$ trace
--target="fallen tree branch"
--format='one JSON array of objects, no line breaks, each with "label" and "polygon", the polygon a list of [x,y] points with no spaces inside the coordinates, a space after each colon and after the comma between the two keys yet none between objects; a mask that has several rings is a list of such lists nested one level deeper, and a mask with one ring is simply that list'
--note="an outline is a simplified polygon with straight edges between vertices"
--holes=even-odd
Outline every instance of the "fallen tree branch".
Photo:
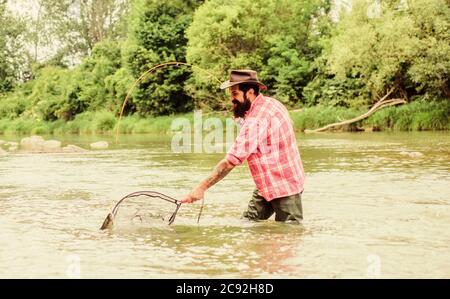
[{"label": "fallen tree branch", "polygon": [[399,98],[386,100],[387,96],[392,92],[392,90],[387,94],[375,104],[374,104],[370,110],[362,115],[359,116],[352,119],[339,122],[331,124],[325,126],[314,130],[309,130],[307,129],[303,132],[307,133],[311,133],[322,132],[327,130],[333,127],[351,124],[355,122],[359,121],[368,117],[377,111],[383,108],[390,106],[407,103],[406,102],[406,100]]}]

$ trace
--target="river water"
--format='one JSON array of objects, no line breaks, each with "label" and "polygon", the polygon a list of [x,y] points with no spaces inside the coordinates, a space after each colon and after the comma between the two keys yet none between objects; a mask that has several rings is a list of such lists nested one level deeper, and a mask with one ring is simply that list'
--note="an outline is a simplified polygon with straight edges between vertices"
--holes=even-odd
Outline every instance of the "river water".
[{"label": "river water", "polygon": [[[87,148],[90,142],[106,140],[112,144],[108,150],[68,154],[39,154],[19,153],[0,156],[0,277],[9,278],[288,278],[450,278],[450,134],[446,132],[421,132],[415,133],[335,133],[297,136],[307,178],[303,198],[304,220],[302,225],[281,224],[271,220],[253,223],[240,218],[255,187],[246,166],[239,167],[206,193],[205,204],[199,225],[196,220],[200,204],[182,205],[173,226],[131,225],[100,232],[99,227],[115,202],[128,193],[140,190],[155,190],[174,197],[181,197],[210,172],[224,154],[172,154],[170,136],[146,135],[121,136],[117,145],[109,136],[57,136],[53,138]],[[5,140],[19,141],[19,137],[1,136]]]}]

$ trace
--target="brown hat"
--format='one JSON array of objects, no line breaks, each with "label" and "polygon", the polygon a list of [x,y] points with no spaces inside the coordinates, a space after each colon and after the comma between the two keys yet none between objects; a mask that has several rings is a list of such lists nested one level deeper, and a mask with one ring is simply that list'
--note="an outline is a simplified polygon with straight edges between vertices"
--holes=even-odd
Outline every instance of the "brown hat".
[{"label": "brown hat", "polygon": [[236,85],[244,83],[251,83],[256,84],[260,86],[260,89],[264,90],[268,88],[262,83],[258,81],[257,76],[257,72],[252,70],[232,70],[230,76],[230,80],[223,82],[220,86],[221,89],[225,89],[230,87]]}]

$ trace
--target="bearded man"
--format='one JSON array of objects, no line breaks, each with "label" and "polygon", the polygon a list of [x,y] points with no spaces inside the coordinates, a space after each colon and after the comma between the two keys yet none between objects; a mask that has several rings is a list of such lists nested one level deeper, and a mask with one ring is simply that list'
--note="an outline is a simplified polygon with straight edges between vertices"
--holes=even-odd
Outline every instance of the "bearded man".
[{"label": "bearded man", "polygon": [[301,198],[305,177],[302,162],[297,145],[294,130],[287,109],[277,100],[263,95],[260,91],[268,88],[258,80],[256,71],[250,70],[233,70],[230,75],[230,79],[222,83],[220,89],[229,89],[235,118],[242,119],[240,132],[234,143],[224,158],[217,165],[212,173],[188,194],[181,199],[182,203],[191,203],[203,198],[205,191],[222,179],[235,167],[246,161],[256,186],[243,217],[252,220],[266,220],[275,213],[275,221],[291,221],[300,223],[303,218]]}]

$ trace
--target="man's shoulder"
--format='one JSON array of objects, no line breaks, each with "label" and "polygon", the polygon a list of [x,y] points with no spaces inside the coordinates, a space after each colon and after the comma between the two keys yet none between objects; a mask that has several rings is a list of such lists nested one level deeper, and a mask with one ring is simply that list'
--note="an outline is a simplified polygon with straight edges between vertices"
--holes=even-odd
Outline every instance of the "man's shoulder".
[{"label": "man's shoulder", "polygon": [[284,105],[278,100],[272,97],[263,95],[252,105],[255,105],[254,108],[247,118],[258,119],[286,118],[288,115],[288,111]]},{"label": "man's shoulder", "polygon": [[276,116],[273,114],[279,113],[286,114],[289,112],[288,111],[284,104],[278,100],[272,97],[266,96],[264,96],[264,103],[265,109],[264,109],[266,112],[271,114],[271,116]]}]

